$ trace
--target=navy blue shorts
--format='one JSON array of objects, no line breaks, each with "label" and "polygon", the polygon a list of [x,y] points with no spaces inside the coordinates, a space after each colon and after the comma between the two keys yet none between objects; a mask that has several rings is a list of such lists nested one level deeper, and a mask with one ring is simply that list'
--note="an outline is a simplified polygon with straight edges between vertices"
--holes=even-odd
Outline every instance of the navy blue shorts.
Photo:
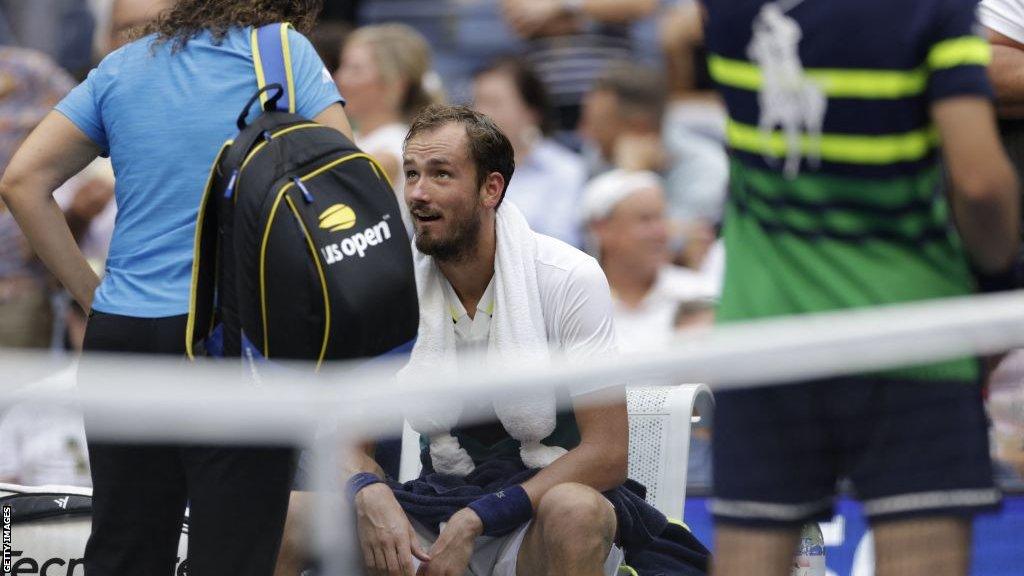
[{"label": "navy blue shorts", "polygon": [[720,392],[716,396],[713,443],[714,498],[711,505],[716,521],[751,526],[790,526],[831,517],[838,480],[850,480],[870,522],[929,515],[971,515],[997,506],[1001,496],[994,486],[985,415],[979,386],[970,383],[894,381],[876,377],[857,377]]}]

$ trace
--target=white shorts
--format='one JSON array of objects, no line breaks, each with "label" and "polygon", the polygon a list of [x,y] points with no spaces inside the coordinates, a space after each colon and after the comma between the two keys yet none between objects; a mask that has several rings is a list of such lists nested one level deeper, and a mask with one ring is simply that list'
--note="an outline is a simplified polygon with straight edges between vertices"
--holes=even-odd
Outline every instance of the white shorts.
[{"label": "white shorts", "polygon": [[[476,540],[467,571],[464,576],[516,576],[516,570],[518,554],[527,531],[531,523],[528,522],[510,534],[500,537],[481,536]],[[604,576],[615,576],[624,558],[623,549],[613,545],[604,564]],[[438,536],[414,520],[410,520],[422,544],[428,550]],[[420,562],[414,558],[414,568],[418,569]]]}]

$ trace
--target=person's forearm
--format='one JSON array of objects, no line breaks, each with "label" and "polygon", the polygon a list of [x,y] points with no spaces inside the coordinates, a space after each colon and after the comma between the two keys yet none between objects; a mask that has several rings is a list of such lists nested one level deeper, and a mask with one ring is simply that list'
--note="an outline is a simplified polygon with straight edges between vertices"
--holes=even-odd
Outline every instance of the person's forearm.
[{"label": "person's forearm", "polygon": [[983,173],[968,177],[951,175],[951,204],[957,228],[972,262],[977,269],[988,274],[1002,272],[1010,266],[1016,256],[1020,246],[1020,198],[1019,181],[1013,168],[1005,157],[989,159]]},{"label": "person's forearm", "polygon": [[703,43],[703,30],[699,4],[680,4],[660,16],[659,35],[661,50],[666,62],[666,70],[670,88],[673,93],[688,93],[696,89],[696,69],[694,55],[696,48]]},{"label": "person's forearm", "polygon": [[1007,186],[1003,192],[1013,192],[999,194],[994,188],[991,193],[963,194],[954,194],[952,202],[958,230],[973,263],[981,271],[987,273],[995,273],[1003,271],[1013,262],[1020,245],[1019,200],[1017,181],[1011,170],[1007,166],[1008,174],[1004,179],[1012,184]]},{"label": "person's forearm", "polygon": [[532,477],[522,485],[528,494],[535,509],[545,493],[556,485],[568,482],[583,484],[602,492],[618,487],[626,480],[628,447],[602,446],[595,444],[580,444]]},{"label": "person's forearm", "polygon": [[981,96],[964,96],[941,100],[932,106],[931,115],[942,139],[942,154],[949,183],[948,194],[957,228],[976,271],[987,275],[1007,273],[1020,247],[1019,217],[1020,193],[1017,175],[999,139],[994,112],[989,101]]},{"label": "person's forearm", "polygon": [[628,23],[647,16],[654,12],[658,5],[657,0],[583,0],[579,7],[583,14],[593,19],[609,23]]},{"label": "person's forearm", "polygon": [[376,475],[383,480],[387,476],[382,468],[377,463],[372,456],[374,449],[374,444],[369,443],[351,451],[343,466],[343,470],[344,478],[349,478],[358,473],[363,472],[368,472]]},{"label": "person's forearm", "polygon": [[30,190],[31,182],[5,183],[0,188],[0,194],[15,218],[36,254],[83,308],[87,312],[91,309],[93,294],[99,283],[99,278],[88,264],[77,245],[62,211],[52,197]]},{"label": "person's forearm", "polygon": [[1024,104],[1024,50],[1014,47],[995,44],[992,48],[992,60],[988,68],[988,72],[996,94],[997,103],[1001,113],[1004,107],[1012,107]]}]

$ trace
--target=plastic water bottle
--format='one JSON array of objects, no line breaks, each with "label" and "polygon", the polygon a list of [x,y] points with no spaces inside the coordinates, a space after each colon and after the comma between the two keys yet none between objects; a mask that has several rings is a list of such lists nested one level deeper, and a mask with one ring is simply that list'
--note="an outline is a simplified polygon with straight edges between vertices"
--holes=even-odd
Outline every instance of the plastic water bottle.
[{"label": "plastic water bottle", "polygon": [[826,576],[825,546],[822,532],[817,522],[811,522],[803,526],[795,557],[791,576]]}]

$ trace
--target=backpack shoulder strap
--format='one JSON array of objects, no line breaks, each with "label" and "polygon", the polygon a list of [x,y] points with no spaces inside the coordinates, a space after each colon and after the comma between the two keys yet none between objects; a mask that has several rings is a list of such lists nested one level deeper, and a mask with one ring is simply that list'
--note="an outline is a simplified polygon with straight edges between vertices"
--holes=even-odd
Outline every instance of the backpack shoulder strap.
[{"label": "backpack shoulder strap", "polygon": [[[259,89],[274,83],[280,84],[285,89],[281,99],[276,103],[279,111],[295,112],[295,91],[288,35],[288,30],[292,26],[287,23],[275,23],[252,29],[251,35],[251,48]],[[265,104],[268,97],[267,93],[260,94],[261,104]]]}]

